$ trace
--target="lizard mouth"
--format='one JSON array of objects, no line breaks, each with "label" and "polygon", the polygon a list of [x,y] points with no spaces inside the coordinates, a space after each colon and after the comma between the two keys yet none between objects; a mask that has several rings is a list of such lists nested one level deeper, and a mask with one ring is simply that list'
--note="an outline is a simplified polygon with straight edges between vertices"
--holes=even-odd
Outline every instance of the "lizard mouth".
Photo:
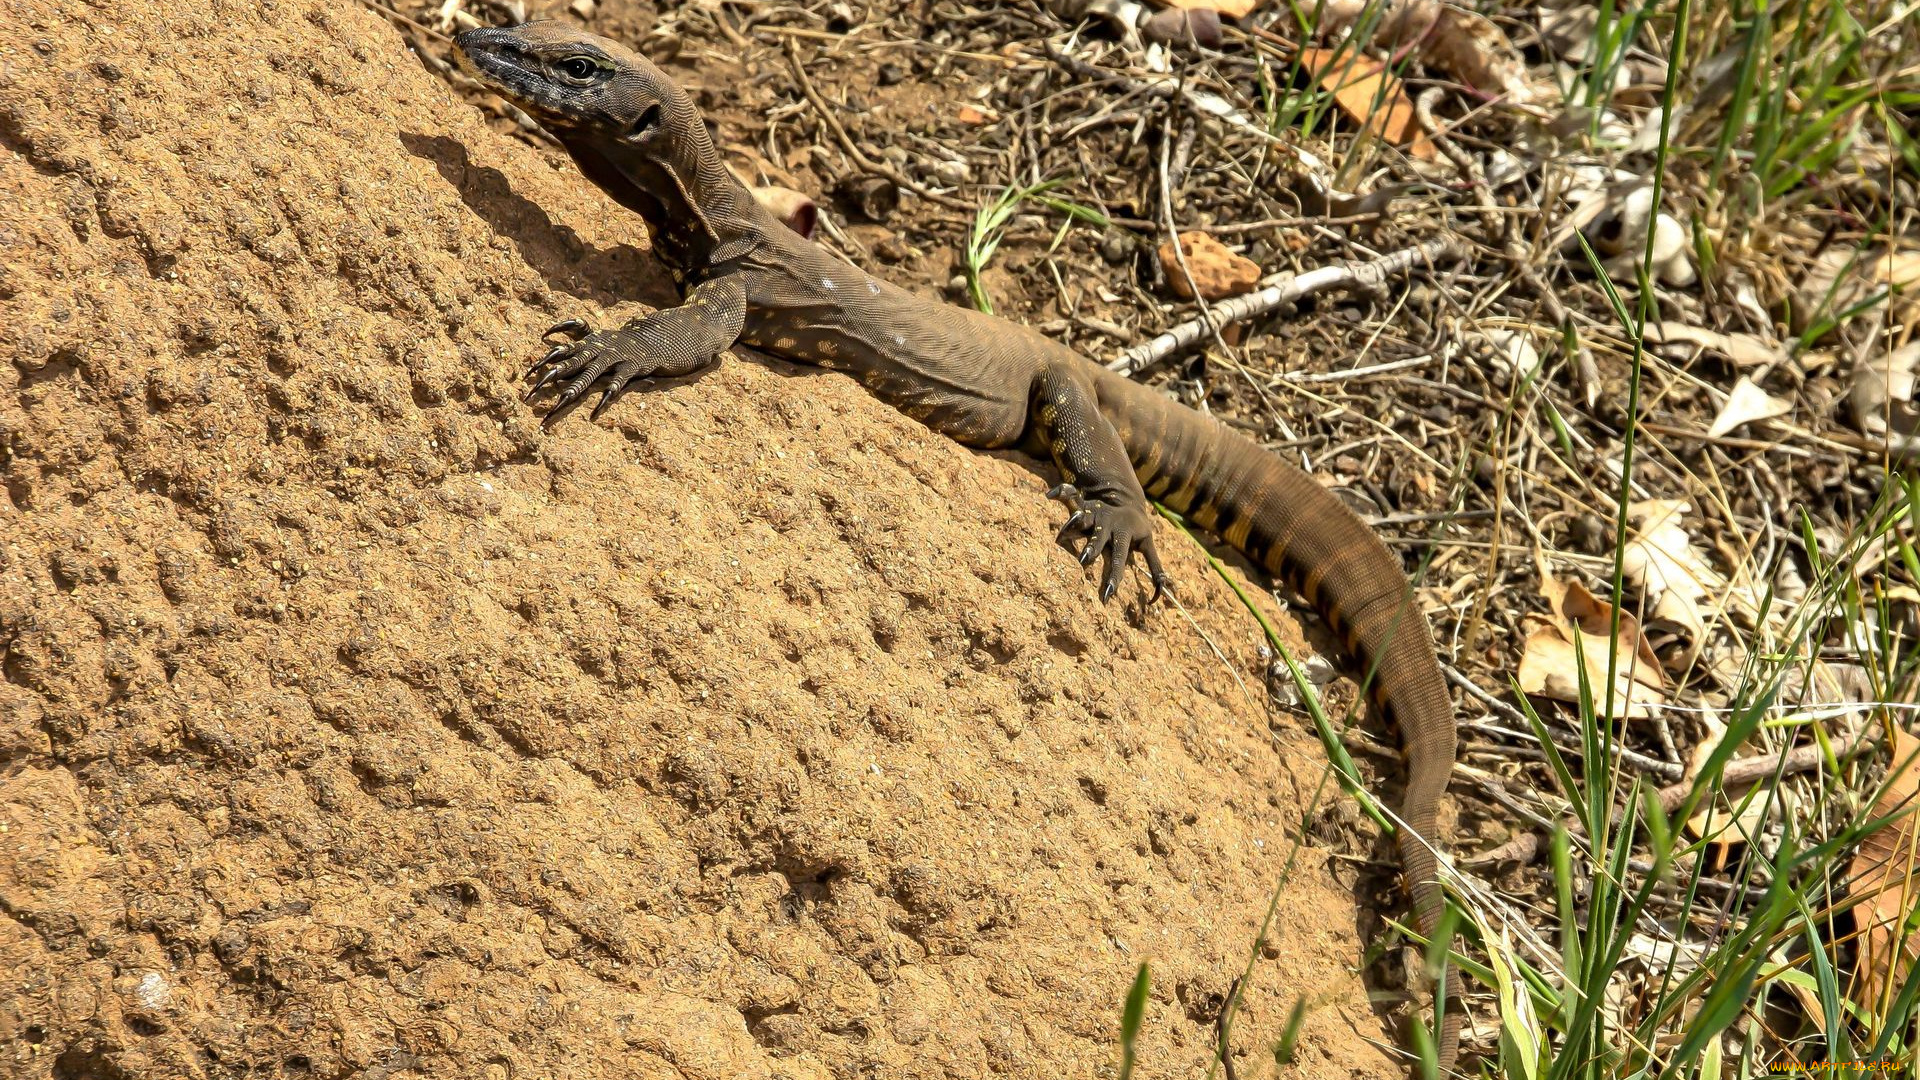
[{"label": "lizard mouth", "polygon": [[505,35],[492,28],[477,28],[455,35],[454,42],[459,66],[464,72],[490,84],[509,84],[517,89],[531,81],[535,73],[525,61],[526,53]]},{"label": "lizard mouth", "polygon": [[548,101],[551,86],[522,48],[506,33],[496,28],[482,27],[455,34],[454,43],[457,62],[462,71],[505,96],[519,106],[541,117],[559,120],[574,119]]}]

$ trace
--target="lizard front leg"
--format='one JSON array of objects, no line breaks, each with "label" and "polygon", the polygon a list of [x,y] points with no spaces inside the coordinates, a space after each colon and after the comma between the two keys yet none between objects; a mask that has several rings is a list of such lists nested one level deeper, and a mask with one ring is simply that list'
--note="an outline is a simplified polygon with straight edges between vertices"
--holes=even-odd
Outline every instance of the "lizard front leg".
[{"label": "lizard front leg", "polygon": [[564,334],[575,339],[556,345],[530,367],[526,378],[534,380],[525,397],[529,399],[549,385],[562,385],[559,393],[541,422],[549,428],[559,415],[583,397],[600,377],[611,372],[608,386],[590,413],[594,420],[638,380],[653,377],[677,377],[698,371],[735,344],[743,328],[747,304],[745,285],[736,274],[704,281],[690,291],[682,305],[649,313],[612,330],[592,331],[579,319],[562,321],[543,335]]},{"label": "lizard front leg", "polygon": [[1119,433],[1101,412],[1091,381],[1084,373],[1064,365],[1052,364],[1045,366],[1035,384],[1032,417],[1035,433],[1051,454],[1062,475],[1062,483],[1047,493],[1074,508],[1059,536],[1085,535],[1078,559],[1084,567],[1103,554],[1106,558],[1099,595],[1104,603],[1116,592],[1134,550],[1145,559],[1153,585],[1152,604],[1170,584],[1154,546],[1152,515]]}]

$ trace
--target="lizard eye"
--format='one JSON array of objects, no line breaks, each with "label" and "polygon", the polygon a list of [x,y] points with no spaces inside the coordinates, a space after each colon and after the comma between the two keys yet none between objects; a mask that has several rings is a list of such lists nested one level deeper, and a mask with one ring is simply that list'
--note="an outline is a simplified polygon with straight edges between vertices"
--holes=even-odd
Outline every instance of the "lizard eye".
[{"label": "lizard eye", "polygon": [[560,61],[556,67],[563,75],[571,80],[584,83],[590,81],[598,70],[597,65],[589,58],[577,56]]}]

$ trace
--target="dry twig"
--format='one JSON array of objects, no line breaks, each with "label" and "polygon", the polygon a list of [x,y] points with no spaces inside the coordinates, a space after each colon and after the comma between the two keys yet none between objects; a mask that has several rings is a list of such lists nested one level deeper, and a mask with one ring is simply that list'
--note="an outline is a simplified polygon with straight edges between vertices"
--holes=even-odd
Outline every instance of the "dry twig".
[{"label": "dry twig", "polygon": [[1262,289],[1217,303],[1200,317],[1171,328],[1146,343],[1127,349],[1107,365],[1109,369],[1130,377],[1199,342],[1204,335],[1217,334],[1219,327],[1263,315],[1313,294],[1336,288],[1379,290],[1388,277],[1420,264],[1439,262],[1458,252],[1455,242],[1449,237],[1440,237],[1376,259],[1347,261],[1298,274],[1282,273],[1263,278]]}]

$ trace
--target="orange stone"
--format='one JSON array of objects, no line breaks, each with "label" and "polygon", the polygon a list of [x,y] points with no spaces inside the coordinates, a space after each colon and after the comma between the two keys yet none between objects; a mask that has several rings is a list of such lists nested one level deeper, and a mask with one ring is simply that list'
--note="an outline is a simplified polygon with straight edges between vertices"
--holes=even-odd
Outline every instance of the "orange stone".
[{"label": "orange stone", "polygon": [[[1261,274],[1258,264],[1229,250],[1209,233],[1194,231],[1180,234],[1186,265],[1201,298],[1213,301],[1249,292],[1258,284]],[[1160,245],[1159,256],[1171,291],[1181,299],[1193,299],[1195,288],[1189,286],[1172,243]]]}]

